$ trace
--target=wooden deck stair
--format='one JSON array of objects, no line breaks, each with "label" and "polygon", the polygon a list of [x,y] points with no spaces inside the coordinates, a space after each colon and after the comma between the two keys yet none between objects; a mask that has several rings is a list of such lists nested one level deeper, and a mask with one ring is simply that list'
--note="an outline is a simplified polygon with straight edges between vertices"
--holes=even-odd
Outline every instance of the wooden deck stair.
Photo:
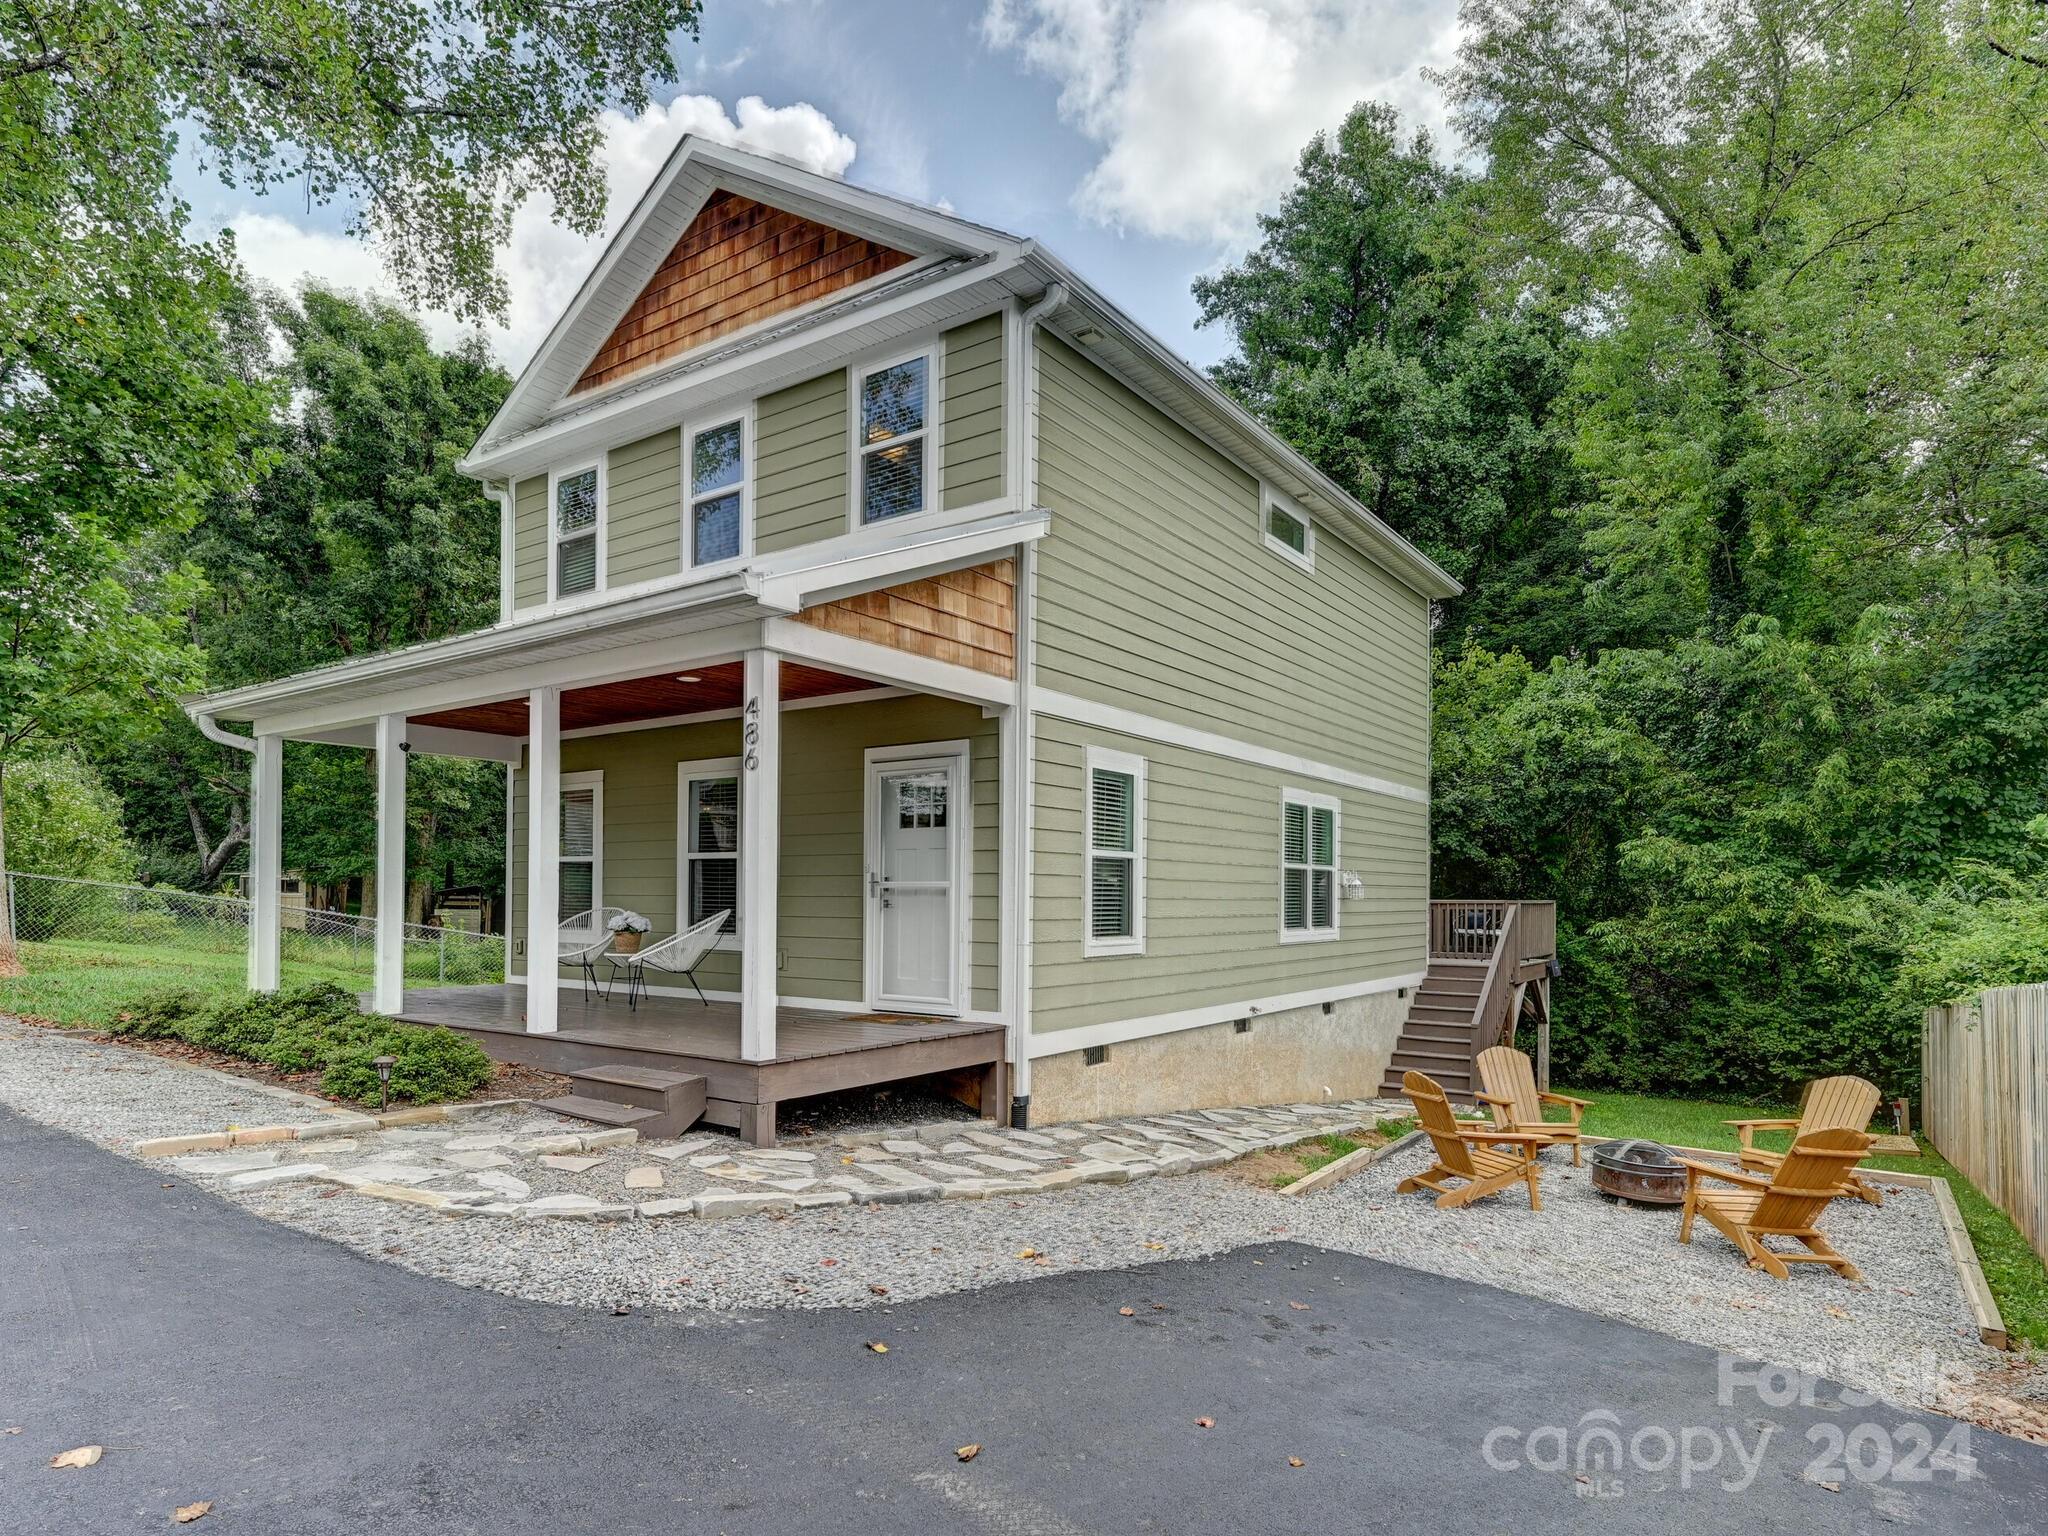
[{"label": "wooden deck stair", "polygon": [[703,1076],[626,1063],[607,1063],[567,1074],[580,1091],[540,1102],[540,1106],[561,1114],[607,1126],[633,1128],[643,1137],[670,1138],[682,1135],[704,1115],[707,1083]]},{"label": "wooden deck stair", "polygon": [[1428,1074],[1455,1100],[1469,1100],[1479,1084],[1475,1061],[1479,1052],[1512,1036],[1519,1013],[1532,1006],[1540,1027],[1539,1071],[1546,1081],[1550,972],[1555,950],[1555,909],[1552,903],[1432,901],[1430,919],[1430,957],[1426,977],[1418,989],[1381,1086],[1383,1096],[1401,1097],[1403,1073],[1413,1070]]}]

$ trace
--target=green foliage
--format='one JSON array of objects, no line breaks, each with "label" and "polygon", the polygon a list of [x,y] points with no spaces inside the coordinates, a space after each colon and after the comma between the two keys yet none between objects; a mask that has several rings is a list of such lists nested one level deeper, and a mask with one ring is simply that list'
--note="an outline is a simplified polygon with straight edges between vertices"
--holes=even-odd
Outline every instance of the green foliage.
[{"label": "green foliage", "polygon": [[108,1027],[115,1033],[147,1038],[170,1038],[296,1073],[321,1070],[323,1093],[364,1103],[378,1102],[380,1087],[374,1058],[393,1055],[390,1097],[424,1104],[465,1097],[488,1083],[494,1071],[486,1054],[473,1042],[447,1029],[419,1027],[383,1016],[361,1014],[349,993],[330,983],[317,983],[269,994],[248,994],[211,1004],[190,991],[162,990],[145,994],[115,1014]]},{"label": "green foliage", "polygon": [[4,782],[8,867],[19,871],[109,881],[125,881],[133,877],[136,855],[123,830],[120,801],[110,793],[91,764],[73,752],[53,752],[33,757],[4,768]]}]

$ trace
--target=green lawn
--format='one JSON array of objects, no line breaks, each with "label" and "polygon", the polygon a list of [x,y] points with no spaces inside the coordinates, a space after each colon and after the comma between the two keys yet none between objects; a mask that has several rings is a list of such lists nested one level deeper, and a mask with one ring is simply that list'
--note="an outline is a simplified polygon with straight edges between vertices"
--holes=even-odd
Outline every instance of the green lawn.
[{"label": "green lawn", "polygon": [[[172,942],[152,944],[64,940],[21,945],[22,977],[0,980],[0,1014],[22,1014],[74,1025],[103,1026],[113,1014],[143,992],[169,986],[184,987],[207,995],[226,996],[244,989],[247,961],[242,949],[210,949]],[[369,946],[294,934],[280,970],[286,987],[322,981],[365,992],[371,986]],[[464,940],[459,960],[448,967],[447,984],[502,979],[502,944],[494,942],[474,949]],[[437,945],[408,945],[405,968],[408,987],[430,987],[442,983],[442,960]]]},{"label": "green lawn", "polygon": [[[2048,1271],[2011,1220],[1921,1138],[1921,1157],[1874,1157],[1869,1167],[1944,1177],[1950,1185],[2010,1335],[2048,1348]],[[1791,1107],[1660,1098],[1615,1092],[1558,1087],[1558,1092],[1595,1101],[1585,1115],[1585,1129],[1594,1136],[1645,1137],[1669,1144],[1733,1151],[1740,1143],[1726,1120],[1792,1116]],[[1784,1133],[1762,1133],[1759,1144],[1781,1151],[1791,1139]]]}]

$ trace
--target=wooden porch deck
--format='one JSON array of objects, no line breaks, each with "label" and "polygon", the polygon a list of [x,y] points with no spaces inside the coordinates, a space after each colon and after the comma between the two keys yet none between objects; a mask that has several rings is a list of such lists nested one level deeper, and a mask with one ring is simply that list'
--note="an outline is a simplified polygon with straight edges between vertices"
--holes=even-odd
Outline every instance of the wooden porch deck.
[{"label": "wooden porch deck", "polygon": [[845,1014],[789,1007],[777,1008],[777,1054],[771,1062],[742,1062],[740,1055],[740,1013],[737,1003],[649,997],[631,1012],[622,997],[609,1001],[566,988],[560,992],[558,1030],[550,1035],[525,1031],[525,987],[518,983],[409,990],[397,1016],[409,1022],[445,1026],[473,1037],[492,1058],[563,1073],[615,1062],[698,1074],[706,1078],[706,1123],[732,1128],[758,1146],[774,1144],[776,1107],[781,1101],[932,1074],[951,1074],[985,1114],[1006,1119],[1008,1100],[1003,1026],[941,1019]]}]

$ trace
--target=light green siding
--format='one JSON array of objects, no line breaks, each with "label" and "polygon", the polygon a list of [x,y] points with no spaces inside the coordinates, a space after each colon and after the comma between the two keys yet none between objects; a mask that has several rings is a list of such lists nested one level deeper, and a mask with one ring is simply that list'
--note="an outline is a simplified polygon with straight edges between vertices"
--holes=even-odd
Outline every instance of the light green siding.
[{"label": "light green siding", "polygon": [[841,369],[759,399],[756,411],[755,549],[767,554],[846,532],[849,502],[847,372]]},{"label": "light green siding", "polygon": [[547,517],[548,478],[543,474],[517,482],[514,495],[514,610],[544,603],[547,598],[548,541]]},{"label": "light green siding", "polygon": [[948,509],[975,504],[1002,496],[1004,488],[1003,332],[1001,315],[993,315],[946,333],[942,356],[942,506]]},{"label": "light green siding", "polygon": [[[1036,809],[1033,824],[1033,1030],[1044,1032],[1297,993],[1422,970],[1428,887],[1426,806],[1417,802],[1345,789],[1228,759],[1041,716],[1035,721]],[[1084,752],[1091,743],[1146,759],[1145,952],[1139,956],[1083,957]],[[1338,903],[1338,938],[1286,945],[1279,941],[1281,794],[1285,787],[1341,798],[1338,867],[1361,875],[1367,895]]]},{"label": "light green siding", "polygon": [[[867,747],[965,738],[970,742],[972,837],[971,979],[973,1008],[992,1011],[998,1006],[999,876],[999,763],[996,723],[970,705],[922,696],[785,712],[784,719],[779,919],[780,991],[786,996],[863,1001],[862,923],[864,752]],[[603,903],[642,912],[658,938],[675,931],[677,906],[678,763],[739,755],[738,722],[720,721],[574,739],[562,743],[563,773],[599,770],[604,774]],[[525,772],[515,774],[514,817],[508,862],[509,930],[517,944],[523,937],[526,831]],[[737,956],[719,952],[698,973],[706,989],[737,989]],[[524,958],[515,952],[514,970],[523,974]]]},{"label": "light green siding", "polygon": [[1045,335],[1038,346],[1040,500],[1056,514],[1038,555],[1037,685],[1419,787],[1428,777],[1428,618],[1425,600],[1319,526],[1314,571],[1305,571],[1264,547],[1257,482],[1057,339]]},{"label": "light green siding", "polygon": [[606,503],[607,587],[615,588],[676,573],[680,568],[681,529],[680,430],[673,428],[608,452],[606,468]]}]

